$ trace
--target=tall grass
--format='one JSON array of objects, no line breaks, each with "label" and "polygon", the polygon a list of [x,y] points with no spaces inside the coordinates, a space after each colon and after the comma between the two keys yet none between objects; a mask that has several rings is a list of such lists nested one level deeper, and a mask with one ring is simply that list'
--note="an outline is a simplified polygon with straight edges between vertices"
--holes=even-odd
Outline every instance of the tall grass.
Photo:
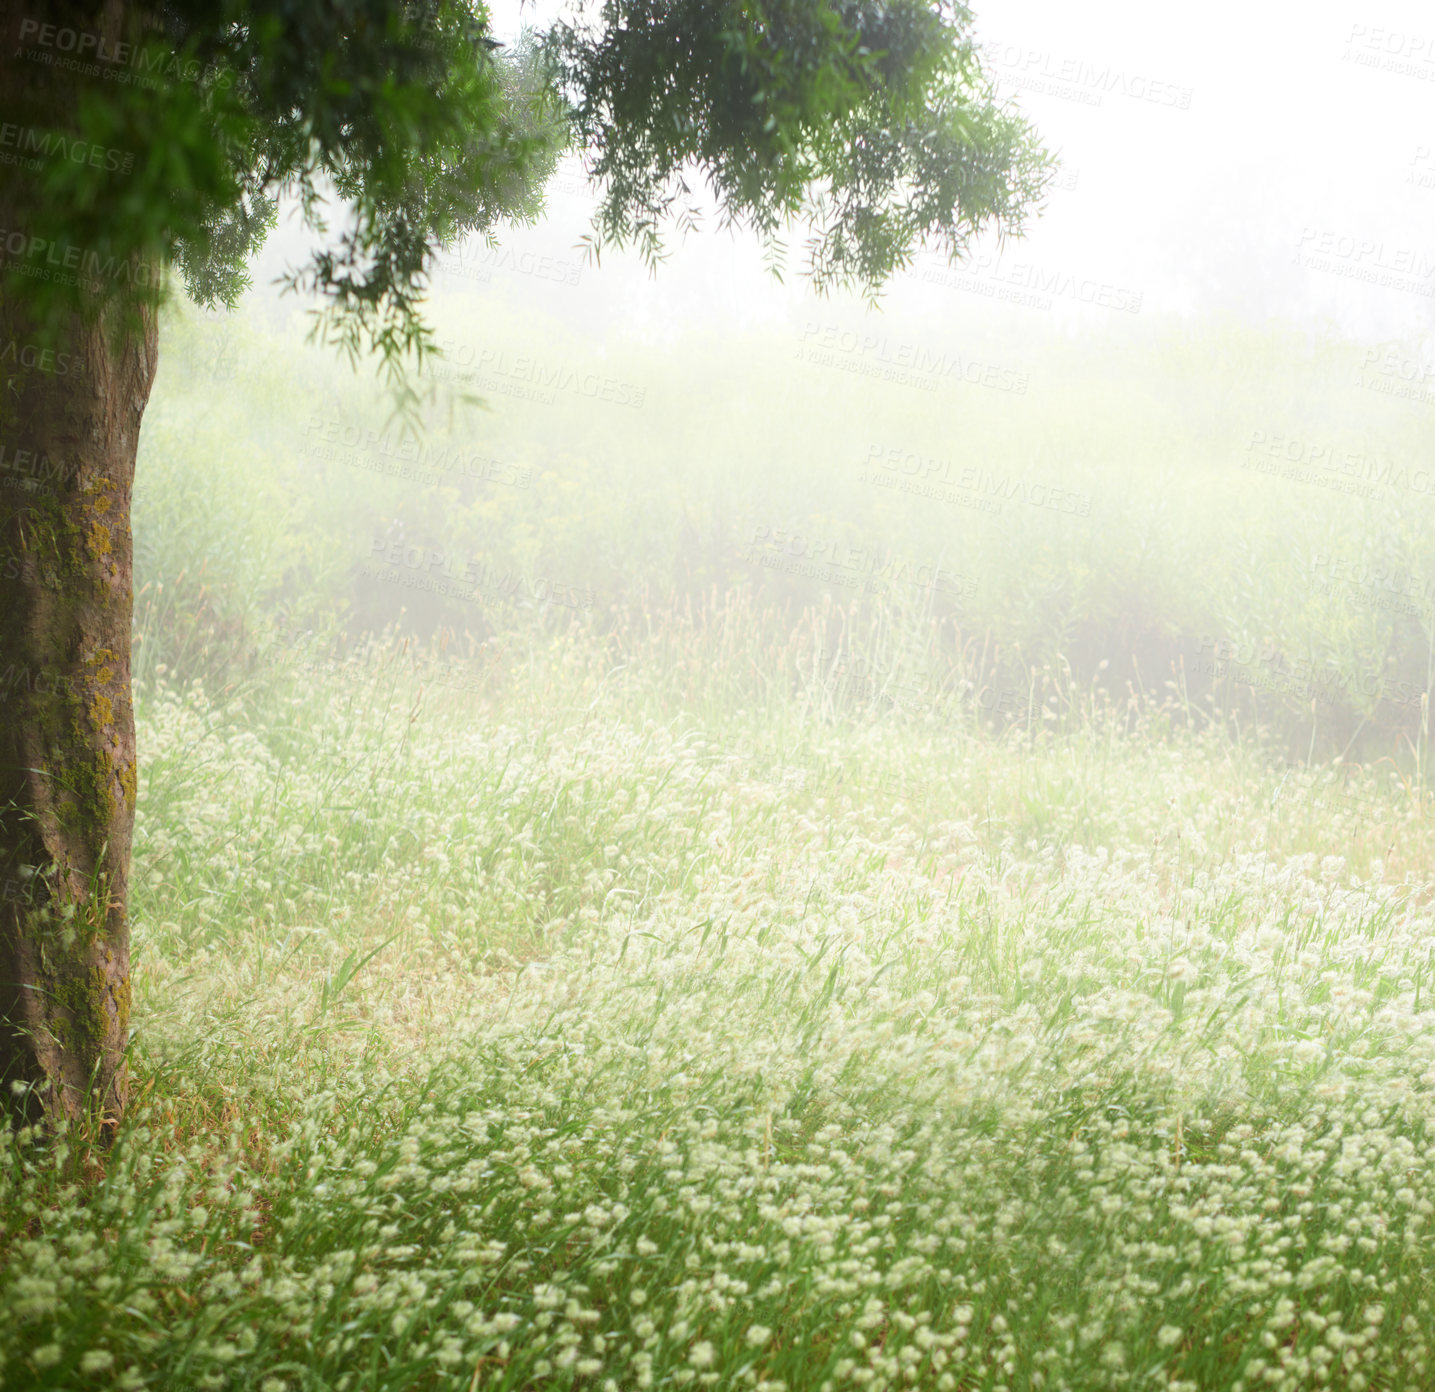
[{"label": "tall grass", "polygon": [[[4,1388],[318,1389],[751,1387],[766,1392],[843,1389],[1422,1389],[1431,1383],[1435,936],[1429,886],[1428,703],[1393,710],[1380,685],[1429,662],[1416,618],[1360,602],[1370,583],[1312,584],[1314,557],[1422,563],[1430,538],[1385,501],[1358,508],[1245,474],[1247,535],[1233,537],[1210,487],[1262,411],[1279,425],[1285,378],[1227,384],[1200,343],[1165,340],[1205,408],[1174,425],[1133,390],[1123,427],[1082,389],[1083,354],[1048,346],[1071,387],[1034,402],[1014,444],[994,408],[971,407],[964,447],[994,462],[1060,439],[1063,478],[1092,492],[1090,523],[1034,508],[954,516],[857,482],[851,445],[793,423],[788,472],[739,458],[728,486],[700,496],[706,457],[668,458],[657,427],[578,458],[502,419],[494,436],[534,482],[415,486],[336,459],[297,458],[311,417],[372,421],[372,407],[263,330],[242,328],[225,392],[199,390],[216,330],[194,322],[148,421],[136,526],[142,541],[136,672],[142,770],[132,889],[136,974],[133,1107],[115,1139],[23,1129],[0,1150],[0,1378]],[[751,555],[802,556],[757,534],[795,524],[832,543],[872,540],[975,581],[975,589],[889,582],[865,596]],[[479,557],[496,582],[478,604],[362,574],[391,535],[403,546]],[[1172,458],[1140,467],[1113,450],[1165,440]],[[636,358],[662,426],[664,368]]]},{"label": "tall grass", "polygon": [[1160,706],[991,732],[820,707],[810,690],[686,712],[657,674],[686,682],[670,628],[664,662],[615,671],[574,637],[470,690],[434,683],[412,659],[275,667],[264,700],[221,702],[158,678],[140,705],[145,777],[136,846],[137,1106],[110,1150],[28,1130],[11,1142],[2,1180],[5,1386],[323,1388],[700,1386],[981,1388],[1425,1386],[1429,1371],[1432,1173],[1424,1157],[1435,1068],[1426,807],[1378,775],[1292,767]]}]

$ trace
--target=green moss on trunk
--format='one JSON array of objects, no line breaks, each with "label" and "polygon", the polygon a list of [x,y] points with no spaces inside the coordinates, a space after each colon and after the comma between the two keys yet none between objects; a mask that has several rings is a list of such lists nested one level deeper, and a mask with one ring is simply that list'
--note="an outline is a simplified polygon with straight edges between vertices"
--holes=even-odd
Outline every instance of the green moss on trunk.
[{"label": "green moss on trunk", "polygon": [[[140,418],[154,372],[155,338],[152,320],[141,338],[116,346],[103,326],[75,322],[72,348],[87,370],[64,380],[29,369],[0,382],[0,444],[36,449],[65,464],[43,485],[0,513],[0,541],[20,562],[0,573],[0,667],[24,671],[28,679],[0,694],[0,882],[29,886],[24,897],[0,900],[0,1089],[20,1078],[54,1114],[76,1116],[90,1106],[112,1116],[122,1108],[126,1090],[123,1062],[130,1020],[127,878],[137,779],[129,668],[132,593],[129,500]],[[24,338],[23,313],[0,302],[0,336]]]}]

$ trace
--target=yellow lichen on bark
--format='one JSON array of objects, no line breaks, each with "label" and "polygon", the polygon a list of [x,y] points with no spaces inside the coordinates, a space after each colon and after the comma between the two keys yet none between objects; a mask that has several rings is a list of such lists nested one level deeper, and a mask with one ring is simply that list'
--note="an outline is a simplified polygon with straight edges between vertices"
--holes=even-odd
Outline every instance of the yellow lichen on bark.
[{"label": "yellow lichen on bark", "polygon": [[98,521],[91,521],[87,538],[91,557],[98,562],[108,558],[111,552],[111,535],[110,530]]}]

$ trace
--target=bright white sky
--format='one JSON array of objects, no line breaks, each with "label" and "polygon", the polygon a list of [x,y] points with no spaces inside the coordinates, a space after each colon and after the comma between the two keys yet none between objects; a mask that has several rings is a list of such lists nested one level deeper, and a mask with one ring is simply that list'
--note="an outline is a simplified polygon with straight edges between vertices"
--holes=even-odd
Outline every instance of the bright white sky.
[{"label": "bright white sky", "polygon": [[[1435,8],[1426,3],[1221,0],[1199,6],[1132,0],[976,0],[976,33],[994,49],[995,68],[1075,175],[1076,188],[1058,192],[1025,246],[1011,248],[1006,256],[1143,290],[1151,309],[1209,307],[1219,302],[1249,314],[1330,317],[1359,337],[1435,332],[1435,77]],[[499,0],[492,9],[500,31],[516,32],[517,0]],[[544,23],[560,6],[527,3],[523,18]],[[1300,250],[1329,257],[1331,269],[1295,265]],[[1190,89],[1188,109],[1165,104],[1173,89]],[[1354,277],[1384,271],[1397,283],[1383,287]],[[1152,101],[1122,92],[1151,92],[1153,83],[1167,84]],[[1098,106],[1071,99],[1077,91],[1101,98]],[[766,298],[771,282],[754,287]]]},{"label": "bright white sky", "polygon": [[[1141,293],[1145,312],[1231,310],[1245,317],[1329,323],[1360,339],[1435,338],[1435,7],[1406,0],[1359,3],[1223,0],[1203,5],[1152,5],[1149,0],[987,0],[976,5],[976,31],[998,74],[1063,160],[1074,186],[1059,190],[1025,242],[1009,245],[1000,264],[1009,277],[1025,265]],[[791,321],[807,295],[798,279],[781,288],[763,274],[756,244],[706,234],[677,247],[655,283],[630,258],[607,258],[566,301],[576,318],[608,323],[619,313],[628,327],[659,337],[676,319],[739,323]],[[583,196],[558,190],[543,227],[512,232],[506,244],[568,258],[587,225]],[[517,34],[519,0],[497,0],[492,9],[500,36]],[[895,286],[892,301],[920,313],[922,286],[909,281]],[[524,4],[524,21],[545,24],[560,5]],[[1110,313],[1072,302],[1057,309],[1068,317]],[[274,269],[275,246],[258,269],[257,282]],[[275,239],[291,256],[298,248],[288,236]]]}]

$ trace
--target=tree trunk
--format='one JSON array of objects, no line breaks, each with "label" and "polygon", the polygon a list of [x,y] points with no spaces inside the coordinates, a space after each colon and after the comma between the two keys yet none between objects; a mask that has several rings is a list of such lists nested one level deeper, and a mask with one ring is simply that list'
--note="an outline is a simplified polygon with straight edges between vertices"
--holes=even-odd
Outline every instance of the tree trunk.
[{"label": "tree trunk", "polygon": [[[29,1117],[117,1119],[125,1101],[130,985],[126,892],[136,788],[136,753],[130,686],[132,583],[130,500],[139,428],[156,367],[156,322],[151,309],[119,321],[97,311],[64,319],[58,338],[41,334],[30,287],[69,283],[64,274],[87,248],[52,245],[31,233],[46,196],[44,178],[11,160],[0,183],[3,257],[28,275],[0,291],[0,1106]],[[136,37],[141,12],[128,0],[20,0],[7,15],[0,67],[7,117],[23,134],[74,128],[83,94],[94,89],[92,65],[54,61],[80,40],[114,54],[120,41]],[[96,303],[80,281],[74,307]]]},{"label": "tree trunk", "polygon": [[130,1015],[130,974],[126,890],[136,792],[136,753],[130,682],[132,590],[131,492],[140,424],[155,372],[157,341],[154,313],[143,311],[142,329],[117,347],[104,325],[73,320],[64,349],[47,356],[26,351],[34,337],[23,306],[13,300],[0,304],[0,621],[0,1088],[29,1087],[23,1112],[115,1120],[124,1106],[127,1084],[124,1058]]}]

